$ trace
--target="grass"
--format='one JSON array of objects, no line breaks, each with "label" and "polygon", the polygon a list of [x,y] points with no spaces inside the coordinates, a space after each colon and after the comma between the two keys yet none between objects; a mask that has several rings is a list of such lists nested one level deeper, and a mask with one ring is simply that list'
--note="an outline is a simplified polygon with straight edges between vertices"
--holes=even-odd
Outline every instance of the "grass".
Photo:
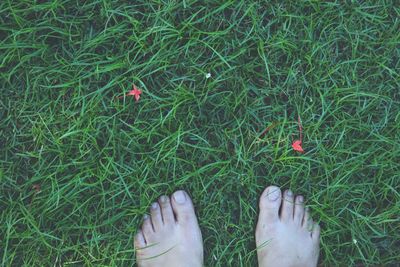
[{"label": "grass", "polygon": [[[400,82],[399,76],[400,8],[396,1],[195,1],[140,1],[6,0],[0,2],[0,259],[2,266],[131,266],[136,262],[132,239],[151,203],[162,194],[169,194],[178,189],[187,189],[195,202],[204,239],[206,266],[256,266],[254,235],[258,198],[264,187],[272,183],[305,195],[313,216],[322,226],[320,265],[327,266],[397,265],[400,261]],[[304,128],[303,155],[291,150],[291,140],[299,135],[296,121],[299,114]],[[134,83],[144,91],[137,103],[131,98],[119,99]],[[272,129],[260,138],[265,128],[272,125]]]}]

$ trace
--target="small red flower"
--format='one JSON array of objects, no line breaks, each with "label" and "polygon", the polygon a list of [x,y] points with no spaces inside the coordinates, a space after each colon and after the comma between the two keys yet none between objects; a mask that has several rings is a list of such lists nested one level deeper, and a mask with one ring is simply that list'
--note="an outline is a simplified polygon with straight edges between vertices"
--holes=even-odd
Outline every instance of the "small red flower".
[{"label": "small red flower", "polygon": [[303,153],[304,151],[302,147],[302,142],[299,140],[295,140],[292,144],[292,148],[296,151]]},{"label": "small red flower", "polygon": [[[134,96],[136,101],[136,102],[140,99],[140,95],[142,92],[142,90],[138,89],[134,84],[132,87],[133,89],[129,91],[126,95],[127,96]],[[122,96],[123,97],[118,97],[120,98],[124,97]]]},{"label": "small red flower", "polygon": [[304,151],[302,147],[302,127],[300,119],[300,116],[298,116],[298,122],[300,135],[300,139],[298,140],[293,141],[292,146],[292,148],[296,151],[301,152],[299,153],[304,153]]},{"label": "small red flower", "polygon": [[132,95],[135,97],[136,103],[140,98],[140,94],[143,92],[134,85],[132,87],[133,89],[132,90],[128,92],[127,96]]}]

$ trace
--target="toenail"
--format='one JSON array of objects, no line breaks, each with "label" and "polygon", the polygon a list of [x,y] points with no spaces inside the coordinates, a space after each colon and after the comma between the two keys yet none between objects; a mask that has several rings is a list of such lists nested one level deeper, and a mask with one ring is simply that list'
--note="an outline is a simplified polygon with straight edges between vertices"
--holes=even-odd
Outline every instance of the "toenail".
[{"label": "toenail", "polygon": [[280,193],[278,189],[269,189],[268,194],[268,199],[272,201],[276,201],[280,196]]},{"label": "toenail", "polygon": [[184,192],[180,190],[180,191],[175,192],[173,195],[174,198],[177,203],[182,204],[186,201],[186,197]]},{"label": "toenail", "polygon": [[145,220],[149,219],[149,215],[145,214],[143,217],[143,220]]},{"label": "toenail", "polygon": [[303,196],[298,196],[298,201],[301,203],[303,203],[304,199]]},{"label": "toenail", "polygon": [[166,196],[162,196],[161,195],[160,200],[162,203],[166,203],[168,199]]},{"label": "toenail", "polygon": [[156,203],[152,203],[151,208],[151,209],[156,210],[158,208],[158,204]]},{"label": "toenail", "polygon": [[287,196],[291,197],[292,195],[293,197],[293,193],[290,189],[286,191]]}]

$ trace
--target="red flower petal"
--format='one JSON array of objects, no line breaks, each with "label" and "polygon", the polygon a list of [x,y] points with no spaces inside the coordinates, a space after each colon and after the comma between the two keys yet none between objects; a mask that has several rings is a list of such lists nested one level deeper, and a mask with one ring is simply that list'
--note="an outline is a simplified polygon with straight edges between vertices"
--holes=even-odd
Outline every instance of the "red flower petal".
[{"label": "red flower petal", "polygon": [[[126,95],[127,96],[134,96],[134,97],[137,102],[140,98],[140,94],[142,93],[142,90],[138,89],[134,84],[132,87],[133,89],[129,91]],[[122,98],[121,96],[120,98]]]},{"label": "red flower petal", "polygon": [[303,153],[304,151],[302,147],[302,144],[301,140],[295,140],[292,144],[292,148],[296,151]]}]

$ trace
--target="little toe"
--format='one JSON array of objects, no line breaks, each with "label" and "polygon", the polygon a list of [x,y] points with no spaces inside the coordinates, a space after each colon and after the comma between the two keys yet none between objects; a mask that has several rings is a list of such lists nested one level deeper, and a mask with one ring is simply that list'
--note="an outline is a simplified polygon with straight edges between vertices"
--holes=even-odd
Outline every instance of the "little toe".
[{"label": "little toe", "polygon": [[320,225],[315,223],[313,227],[312,233],[311,235],[314,242],[319,244],[320,234]]},{"label": "little toe", "polygon": [[175,223],[175,219],[173,211],[170,200],[170,198],[166,196],[161,196],[159,199],[159,204],[160,202],[162,216],[164,224],[168,225],[173,224]]},{"label": "little toe", "polygon": [[289,221],[293,221],[294,211],[294,196],[292,191],[290,190],[286,190],[283,198],[281,210],[281,220],[284,221],[288,222]]},{"label": "little toe", "polygon": [[310,216],[309,217],[306,223],[305,222],[305,226],[306,232],[307,230],[310,234],[311,237],[314,225],[314,222]]},{"label": "little toe", "polygon": [[179,224],[184,224],[188,222],[197,222],[197,221],[194,209],[192,202],[190,198],[186,192],[182,190],[180,190],[173,193],[171,203],[172,201],[172,207],[174,212],[176,216],[177,222]]},{"label": "little toe", "polygon": [[259,205],[260,209],[259,222],[266,223],[273,223],[279,221],[279,209],[281,205],[281,191],[279,187],[275,186],[270,186],[265,189],[260,198]]},{"label": "little toe", "polygon": [[304,215],[304,197],[300,195],[301,196],[297,196],[295,200],[294,215],[294,220],[296,224],[301,226],[302,224],[303,219]]},{"label": "little toe", "polygon": [[142,232],[140,229],[136,235],[135,235],[134,239],[134,243],[135,249],[140,249],[145,247],[146,246],[146,242]]},{"label": "little toe", "polygon": [[143,219],[142,232],[145,239],[148,244],[149,242],[150,240],[151,242],[152,237],[154,233],[154,232],[151,220],[149,215],[145,214]]},{"label": "little toe", "polygon": [[152,224],[154,228],[154,231],[160,230],[163,226],[163,221],[160,207],[158,203],[155,202],[151,204],[150,211]]}]

